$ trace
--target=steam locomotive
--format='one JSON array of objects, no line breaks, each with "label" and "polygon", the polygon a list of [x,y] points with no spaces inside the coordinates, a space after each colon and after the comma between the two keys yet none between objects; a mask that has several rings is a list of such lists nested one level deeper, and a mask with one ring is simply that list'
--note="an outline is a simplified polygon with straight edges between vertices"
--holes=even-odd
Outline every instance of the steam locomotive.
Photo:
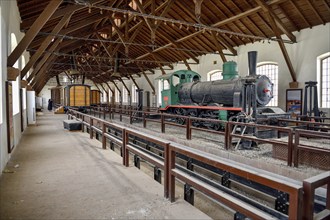
[{"label": "steam locomotive", "polygon": [[[279,112],[278,108],[265,107],[273,97],[273,84],[267,76],[263,75],[256,75],[256,52],[249,52],[249,75],[245,77],[238,76],[237,65],[234,61],[227,62],[223,64],[222,80],[200,82],[201,77],[198,73],[188,70],[181,70],[158,77],[161,82],[163,89],[161,93],[162,102],[160,111],[166,113],[196,117],[217,119],[222,120],[229,120],[240,113],[244,107],[244,99],[246,99],[244,92],[244,86],[253,80],[255,90],[254,94],[258,111],[258,115],[263,117],[268,114],[279,115],[274,112]],[[222,127],[218,124],[210,124],[211,128],[218,130]],[[177,121],[183,124],[185,120]],[[284,113],[282,110],[280,113]]]}]

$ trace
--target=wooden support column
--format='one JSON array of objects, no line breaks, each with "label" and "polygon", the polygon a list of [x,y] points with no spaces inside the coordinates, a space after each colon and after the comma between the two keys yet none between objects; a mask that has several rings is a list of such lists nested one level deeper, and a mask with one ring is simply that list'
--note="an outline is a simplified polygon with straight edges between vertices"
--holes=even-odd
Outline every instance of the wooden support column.
[{"label": "wooden support column", "polygon": [[21,80],[21,88],[26,88],[28,86],[28,82],[25,80]]},{"label": "wooden support column", "polygon": [[112,94],[113,97],[115,95],[114,92],[114,91],[106,81],[107,88],[108,87]]},{"label": "wooden support column", "polygon": [[7,67],[7,80],[10,81],[16,81],[16,79],[20,74],[20,70],[16,68],[12,67]]},{"label": "wooden support column", "polygon": [[269,13],[272,17],[273,21],[274,19],[274,24],[279,28],[280,28],[283,33],[287,35],[289,39],[293,42],[296,42],[296,38],[285,26],[282,22],[277,16],[269,7],[264,1],[258,0],[254,0],[258,3],[257,4],[261,6],[264,11]]},{"label": "wooden support column", "polygon": [[59,77],[60,76],[56,75],[57,86],[61,86],[60,82]]},{"label": "wooden support column", "polygon": [[183,61],[187,68],[187,69],[191,71],[190,65],[189,64],[185,58]]},{"label": "wooden support column", "polygon": [[101,93],[101,90],[98,85],[94,82],[94,84]]},{"label": "wooden support column", "polygon": [[107,99],[107,104],[109,104],[109,92],[104,88],[103,84],[100,84],[100,85],[105,93],[106,93],[107,98],[106,101]]},{"label": "wooden support column", "polygon": [[166,73],[164,69],[160,66],[160,69],[162,73],[162,75],[165,75]]},{"label": "wooden support column", "polygon": [[121,77],[120,80],[127,91],[129,96],[130,96],[130,91],[122,79]]},{"label": "wooden support column", "polygon": [[148,77],[147,76],[145,72],[141,69],[143,75],[147,81],[152,90],[152,93],[155,94],[156,94],[155,89],[155,88]]},{"label": "wooden support column", "polygon": [[194,0],[195,6],[195,13],[197,20],[200,20],[201,12],[201,5],[203,1],[204,0]]},{"label": "wooden support column", "polygon": [[58,0],[54,1],[55,0],[51,1],[50,1],[46,8],[44,9],[40,15],[29,29],[12,53],[9,56],[7,60],[7,66],[13,66],[22,54],[23,52],[29,45],[38,33],[53,14],[55,12],[62,2],[62,0]]},{"label": "wooden support column", "polygon": [[138,89],[140,89],[138,85],[132,75],[130,75],[130,77],[132,81],[137,88]]},{"label": "wooden support column", "polygon": [[284,44],[282,39],[275,22],[271,14],[269,13],[268,15],[269,21],[278,40],[278,43],[282,52],[288,67],[290,72],[290,74],[292,78],[293,82],[296,82],[296,75],[293,67],[291,61]]},{"label": "wooden support column", "polygon": [[223,62],[227,62],[227,60],[225,56],[222,51],[222,49],[220,43],[219,43],[215,33],[213,31],[212,34],[212,38],[218,51]]},{"label": "wooden support column", "polygon": [[32,72],[28,78],[28,81],[31,81],[32,78],[37,75],[37,74],[42,67],[48,59],[50,56],[51,58],[51,53],[56,49],[59,44],[61,43],[62,39],[58,38],[53,44],[50,48],[49,51],[50,53],[46,53],[38,63],[37,65]]}]

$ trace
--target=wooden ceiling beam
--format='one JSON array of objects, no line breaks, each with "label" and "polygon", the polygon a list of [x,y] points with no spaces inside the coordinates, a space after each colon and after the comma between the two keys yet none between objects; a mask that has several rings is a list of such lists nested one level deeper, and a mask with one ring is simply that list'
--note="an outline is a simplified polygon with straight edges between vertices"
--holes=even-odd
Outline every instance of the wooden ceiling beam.
[{"label": "wooden ceiling beam", "polygon": [[328,4],[326,0],[322,0],[323,4],[327,10],[328,12],[329,13],[330,13],[330,9],[329,2]]},{"label": "wooden ceiling beam", "polygon": [[[51,68],[52,64],[51,62],[46,64],[45,64],[40,71],[39,74],[35,75],[34,77],[29,80],[30,84],[30,85],[34,86],[38,85],[47,74],[48,70],[47,70],[50,65]],[[55,57],[51,57],[52,59],[50,60],[54,61],[55,59]],[[32,83],[31,81],[32,79]]]},{"label": "wooden ceiling beam", "polygon": [[293,22],[288,13],[287,14],[285,10],[283,10],[283,8],[279,5],[277,5],[278,8],[281,12],[286,18],[294,28],[294,29],[299,31],[301,29],[299,28],[298,28],[296,24]]},{"label": "wooden ceiling beam", "polygon": [[288,67],[290,74],[292,78],[293,82],[295,82],[297,81],[295,71],[292,65],[291,61],[284,44],[277,26],[276,25],[275,21],[271,13],[268,14],[270,24],[273,28],[275,34],[278,40],[278,43],[282,52]]},{"label": "wooden ceiling beam", "polygon": [[260,0],[255,0],[259,6],[261,6],[265,12],[266,13],[270,13],[273,18],[275,22],[277,27],[279,27],[279,28],[283,33],[287,35],[287,36],[292,42],[296,42],[296,38],[285,26],[282,22],[277,16],[265,2]]},{"label": "wooden ceiling beam", "polygon": [[[165,17],[175,1],[176,0],[168,0],[165,2],[163,3],[167,5],[166,6],[165,8],[160,15],[160,17]],[[159,26],[161,23],[162,22],[158,22],[155,26],[155,30],[157,30]],[[161,6],[160,8],[159,6],[155,11],[155,12],[159,11],[157,9],[159,8],[160,11]],[[178,2],[180,2],[179,0]]]},{"label": "wooden ceiling beam", "polygon": [[[110,82],[112,82],[119,93],[120,97],[122,93],[117,84],[113,81]],[[122,101],[121,99],[120,102]]]},{"label": "wooden ceiling beam", "polygon": [[[78,30],[82,28],[92,24],[108,16],[109,15],[103,14],[98,14],[96,15],[84,20],[82,20],[74,25],[70,27],[63,29],[57,34],[61,35],[66,35],[73,32]],[[34,48],[39,46],[43,39],[42,38],[37,41],[33,42],[30,47],[30,48]]]},{"label": "wooden ceiling beam", "polygon": [[152,94],[154,94],[155,96],[156,93],[154,85],[152,83],[148,77],[143,69],[139,66],[140,70],[147,81],[152,90]]},{"label": "wooden ceiling beam", "polygon": [[227,60],[225,56],[222,51],[222,49],[219,42],[218,41],[216,34],[213,32],[211,32],[212,37],[215,45],[218,51],[223,62],[227,62]]},{"label": "wooden ceiling beam", "polygon": [[189,64],[186,59],[183,59],[183,61],[188,70],[192,71],[191,70],[191,69]]},{"label": "wooden ceiling beam", "polygon": [[303,21],[306,23],[309,28],[313,27],[310,25],[312,24],[310,24],[302,13],[300,9],[297,7],[296,3],[291,0],[289,0],[289,1],[294,8],[295,10]]},{"label": "wooden ceiling beam", "polygon": [[[155,31],[155,25],[154,21],[150,21],[148,18],[144,17],[143,18],[144,20],[147,25],[152,33],[156,32]],[[136,4],[139,10],[142,14],[146,14],[145,10],[144,9],[144,8],[140,2],[140,0],[133,0]],[[150,1],[152,2],[155,0],[149,0],[150,3]]]},{"label": "wooden ceiling beam", "polygon": [[115,23],[112,17],[109,17],[109,19],[112,25],[116,31],[119,38],[125,47],[125,36],[121,31],[117,25]]},{"label": "wooden ceiling beam", "polygon": [[[84,8],[84,6],[76,5],[71,5],[58,10],[54,13],[53,13],[49,19],[50,20],[58,18],[63,16],[64,15],[73,11],[76,11],[80,9]],[[30,28],[31,25],[35,22],[36,18],[37,17],[30,17],[32,18],[22,20],[20,27],[21,31],[23,31]],[[55,2],[54,0],[53,2]]]},{"label": "wooden ceiling beam", "polygon": [[[137,88],[138,89],[140,89],[139,85],[136,83],[136,81],[131,74],[129,76],[134,84]],[[132,92],[134,92],[133,90]]]},{"label": "wooden ceiling beam", "polygon": [[108,50],[108,48],[102,40],[101,36],[100,35],[96,33],[98,39],[99,39],[102,46],[105,50],[105,52],[106,52],[108,56],[112,58],[113,57],[112,53]]},{"label": "wooden ceiling beam", "polygon": [[60,31],[70,19],[73,13],[73,12],[65,15],[61,20],[55,27],[51,33],[51,35],[47,36],[43,43],[41,45],[38,49],[29,60],[28,62],[23,69],[21,73],[21,77],[23,78],[26,74],[40,57],[45,51],[50,44],[54,41],[54,35],[58,34]]},{"label": "wooden ceiling beam", "polygon": [[128,96],[132,95],[131,94],[130,91],[125,83],[121,77],[120,79],[119,79],[127,91],[128,92]]},{"label": "wooden ceiling beam", "polygon": [[105,83],[111,92],[112,94],[113,97],[114,95],[114,91],[110,86],[107,81],[106,83],[105,81]]},{"label": "wooden ceiling beam", "polygon": [[[52,45],[49,50],[49,53],[45,53],[41,60],[40,60],[36,66],[33,70],[29,77],[29,82],[30,80],[30,79],[38,73],[41,68],[51,55],[52,52],[55,51],[55,50],[60,43],[61,43],[62,39],[58,38]],[[22,78],[24,77],[23,75]]]},{"label": "wooden ceiling beam", "polygon": [[326,24],[326,23],[323,19],[319,13],[315,8],[313,4],[310,0],[306,0],[307,3],[310,7],[320,22],[324,25]]},{"label": "wooden ceiling beam", "polygon": [[[71,5],[66,7],[65,7],[54,12],[48,20],[56,19],[57,18],[61,17],[64,15],[73,11],[77,11],[81,9],[88,7],[84,5]],[[34,23],[37,18],[38,17],[31,17],[33,18],[25,19],[23,20],[20,26],[20,28],[22,31],[26,29],[29,29],[32,24]],[[97,4],[102,2],[105,0],[90,0],[90,4]],[[115,2],[117,0],[112,0],[112,2]],[[54,2],[56,1],[52,1],[50,2]],[[111,2],[110,5],[112,5]]]},{"label": "wooden ceiling beam", "polygon": [[57,1],[50,1],[46,8],[43,11],[33,24],[13,51],[9,56],[7,60],[7,66],[8,66],[12,67],[16,62],[38,33],[53,14],[57,9],[59,7],[63,0],[59,0]]},{"label": "wooden ceiling beam", "polygon": [[[44,64],[48,59],[50,57],[51,53],[55,51],[55,50],[59,51],[62,47],[66,47],[69,45],[67,44],[76,43],[74,42],[68,42],[62,43],[62,39],[58,38],[52,45],[48,51],[50,53],[46,53],[43,57],[38,63],[36,67],[30,75],[28,79],[30,81],[32,78],[33,77],[39,74],[40,71],[41,73],[45,72],[49,65],[47,65],[47,68],[42,68]],[[55,57],[53,54],[51,57]],[[87,34],[86,35],[83,34],[85,37]],[[59,48],[56,47],[60,46],[59,47]],[[72,51],[72,49],[69,50]],[[70,29],[73,30],[75,29]],[[60,44],[61,43],[63,44]]]},{"label": "wooden ceiling beam", "polygon": [[[253,20],[248,17],[250,16],[246,16],[247,21],[250,22],[254,29],[255,28],[262,36],[266,37],[265,33],[257,26]],[[234,14],[225,4],[220,1],[217,3],[219,4],[229,12],[231,16],[234,16]],[[234,5],[237,11],[238,10],[241,14],[242,12],[242,11],[235,3]],[[211,2],[214,6],[218,8],[213,2]],[[241,22],[242,24],[244,23],[242,22]],[[248,5],[248,2],[247,3]],[[220,9],[219,10],[220,12]]]}]

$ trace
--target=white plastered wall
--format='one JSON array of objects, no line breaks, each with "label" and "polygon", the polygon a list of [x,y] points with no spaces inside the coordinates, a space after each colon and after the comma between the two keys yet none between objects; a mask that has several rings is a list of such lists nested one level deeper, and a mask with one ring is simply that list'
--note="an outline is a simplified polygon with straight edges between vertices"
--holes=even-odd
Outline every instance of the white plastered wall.
[{"label": "white plastered wall", "polygon": [[[11,51],[11,39],[10,37],[11,33],[14,33],[18,43],[24,35],[24,34],[20,32],[20,18],[18,10],[16,1],[0,1],[1,19],[0,17],[1,27],[1,49],[1,57],[0,55],[1,63],[0,67],[2,75],[1,80],[1,95],[2,113],[0,116],[2,118],[0,126],[1,135],[0,140],[0,169],[1,171],[5,168],[6,164],[10,158],[10,154],[8,154],[7,143],[7,124],[6,126],[7,119],[6,114],[5,83],[7,80],[7,58]],[[21,114],[19,109],[18,113],[14,115],[13,119],[14,129],[14,145],[16,146],[19,142],[21,138]],[[19,58],[18,63],[18,67],[21,71],[22,67],[21,57]],[[25,61],[27,63],[29,59],[27,53],[24,53]],[[23,121],[26,117],[26,112],[23,108]],[[26,128],[26,123],[23,123],[23,128]],[[20,82],[19,87],[17,91],[19,95]],[[14,152],[16,148],[15,146]]]}]

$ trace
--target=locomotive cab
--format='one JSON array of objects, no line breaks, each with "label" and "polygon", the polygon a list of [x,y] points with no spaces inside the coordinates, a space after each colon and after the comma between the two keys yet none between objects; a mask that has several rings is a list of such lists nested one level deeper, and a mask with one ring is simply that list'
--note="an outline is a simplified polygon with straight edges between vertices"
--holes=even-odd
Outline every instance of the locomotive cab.
[{"label": "locomotive cab", "polygon": [[179,102],[178,93],[182,84],[186,83],[199,81],[201,77],[199,74],[193,71],[187,70],[180,70],[175,72],[163,75],[156,78],[156,79],[160,80],[160,84],[161,96],[162,100],[161,101],[162,103],[161,108],[165,108],[170,105],[177,105]]}]

